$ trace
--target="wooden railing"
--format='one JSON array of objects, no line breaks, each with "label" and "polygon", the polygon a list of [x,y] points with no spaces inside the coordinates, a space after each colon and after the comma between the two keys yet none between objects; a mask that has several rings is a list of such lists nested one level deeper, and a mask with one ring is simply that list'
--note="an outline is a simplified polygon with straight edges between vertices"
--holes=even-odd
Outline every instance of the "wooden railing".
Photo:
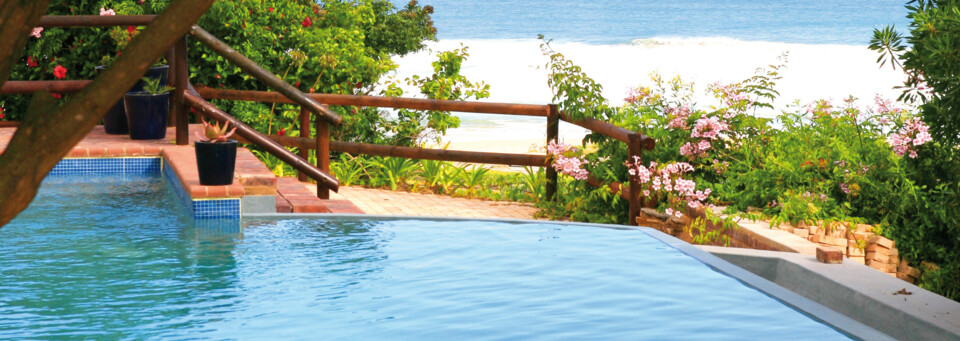
[{"label": "wooden railing", "polygon": [[[644,135],[596,119],[572,120],[565,114],[559,111],[556,105],[539,105],[422,99],[369,96],[326,94],[308,94],[313,100],[326,105],[380,107],[385,108],[468,112],[486,114],[498,114],[546,117],[546,143],[558,141],[559,124],[561,120],[574,124],[623,142],[627,143],[630,158],[654,147],[655,141]],[[311,139],[309,126],[305,111],[301,110],[299,120],[301,124],[300,137],[268,136],[284,146],[299,148],[303,154],[306,149],[327,151],[316,154],[318,164],[329,165],[329,151],[393,157],[491,164],[538,166],[547,168],[547,199],[555,199],[556,193],[557,173],[548,163],[550,156],[545,154],[540,155],[484,152],[406,147],[334,141],[329,140],[329,131],[321,128],[326,124],[318,124],[318,136]],[[206,99],[212,99],[294,104],[289,98],[274,92],[221,89],[198,87],[197,92]],[[607,188],[630,202],[630,221],[634,221],[641,207],[638,196],[630,195],[630,188],[639,188],[639,183],[631,183],[626,186],[619,183],[606,184]],[[587,182],[597,187],[604,187],[598,179],[590,177]]]},{"label": "wooden railing", "polygon": [[[303,181],[307,177],[315,179],[318,185],[318,197],[328,199],[330,189],[336,191],[340,183],[330,172],[330,151],[383,156],[476,163],[546,167],[546,192],[547,200],[556,200],[557,186],[557,172],[549,165],[550,155],[512,154],[378,145],[330,140],[330,124],[339,125],[342,118],[326,106],[331,105],[376,107],[402,109],[447,111],[542,117],[546,119],[546,144],[558,141],[560,120],[568,122],[628,144],[628,158],[640,157],[642,151],[652,149],[656,142],[647,136],[595,119],[572,120],[555,105],[537,105],[330,94],[306,94],[258,65],[199,27],[192,26],[190,35],[272,89],[277,92],[216,89],[205,87],[193,87],[188,78],[186,38],[181,39],[166,55],[171,71],[169,78],[174,87],[171,109],[171,120],[176,129],[176,144],[188,145],[188,108],[195,108],[199,113],[220,121],[228,121],[237,127],[237,135],[242,142],[255,144],[294,167]],[[292,137],[262,134],[212,105],[206,99],[214,99],[299,104],[300,137]],[[40,26],[53,27],[113,26],[148,25],[154,16],[46,16],[41,19]],[[7,81],[0,90],[0,94],[27,94],[42,90],[61,93],[79,92],[91,81],[74,80],[70,81]],[[629,201],[629,223],[634,224],[641,207],[640,198],[635,194],[640,185],[632,177],[627,186],[619,183],[604,184],[591,176],[587,182],[596,187],[606,187]],[[314,120],[317,136],[310,138],[311,113],[318,118]],[[307,162],[309,150],[315,150],[317,163],[313,166]],[[299,155],[291,153],[285,147],[295,147],[300,150]]]},{"label": "wooden railing", "polygon": [[[182,37],[165,55],[168,62],[170,73],[167,80],[176,88],[172,92],[170,120],[175,127],[177,145],[189,145],[188,122],[188,107],[196,108],[200,113],[221,121],[228,121],[237,127],[237,135],[242,137],[248,142],[254,144],[292,166],[302,174],[314,179],[327,190],[339,190],[339,181],[326,170],[321,170],[276,142],[208,103],[194,92],[188,78],[187,50],[186,37]],[[202,29],[194,25],[190,31],[190,35],[271,88],[281,93],[330,123],[337,126],[342,119],[335,113],[311,99],[294,87],[284,82],[274,75],[240,54]],[[137,26],[149,25],[155,17],[151,15],[131,16],[86,16],[43,16],[37,26],[46,27],[82,27]],[[42,90],[60,93],[70,93],[79,92],[88,85],[90,81],[74,80],[72,81],[7,81],[0,90],[0,94],[27,94]]]}]

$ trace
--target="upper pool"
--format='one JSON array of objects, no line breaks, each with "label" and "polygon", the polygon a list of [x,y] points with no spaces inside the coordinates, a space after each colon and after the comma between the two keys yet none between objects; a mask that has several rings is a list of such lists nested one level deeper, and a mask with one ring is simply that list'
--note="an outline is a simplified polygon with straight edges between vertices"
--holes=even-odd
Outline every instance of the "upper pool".
[{"label": "upper pool", "polygon": [[844,334],[711,267],[654,236],[654,232],[557,223],[367,219],[355,218],[267,219],[195,224],[159,176],[52,176],[47,179],[33,205],[0,231],[0,339],[67,337],[83,338],[240,339],[767,339],[848,339]]}]

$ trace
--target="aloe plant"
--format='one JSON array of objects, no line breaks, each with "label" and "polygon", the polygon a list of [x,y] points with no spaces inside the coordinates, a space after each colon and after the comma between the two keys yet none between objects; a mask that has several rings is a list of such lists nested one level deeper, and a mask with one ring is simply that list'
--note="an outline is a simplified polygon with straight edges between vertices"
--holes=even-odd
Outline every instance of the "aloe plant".
[{"label": "aloe plant", "polygon": [[201,118],[203,125],[204,134],[202,135],[198,132],[194,132],[199,141],[206,142],[226,142],[228,138],[234,134],[237,128],[235,127],[228,132],[227,130],[229,126],[229,121],[224,123],[222,128],[217,120],[214,125],[209,124],[205,119]]}]

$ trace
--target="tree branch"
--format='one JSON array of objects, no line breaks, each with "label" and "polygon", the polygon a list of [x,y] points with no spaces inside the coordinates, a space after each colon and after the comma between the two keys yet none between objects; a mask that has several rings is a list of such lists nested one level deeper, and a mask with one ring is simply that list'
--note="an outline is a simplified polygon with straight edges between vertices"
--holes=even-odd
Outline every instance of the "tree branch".
[{"label": "tree branch", "polygon": [[[0,227],[9,222],[33,200],[42,181],[52,168],[94,127],[104,114],[146,71],[176,41],[185,35],[189,29],[212,4],[214,0],[178,0],[173,3],[130,43],[113,65],[97,77],[91,85],[59,108],[54,109],[52,96],[45,92],[38,92],[31,104],[31,108],[0,159],[0,172],[7,180],[0,184]],[[21,25],[19,37],[25,42],[27,32],[24,28],[31,27],[39,21],[39,15]],[[31,1],[21,0],[12,11],[32,8]],[[11,59],[15,58],[11,52],[5,58],[2,65],[11,65]],[[10,76],[8,71],[3,80]],[[17,53],[23,48],[21,43]],[[7,10],[5,1],[3,10]]]}]

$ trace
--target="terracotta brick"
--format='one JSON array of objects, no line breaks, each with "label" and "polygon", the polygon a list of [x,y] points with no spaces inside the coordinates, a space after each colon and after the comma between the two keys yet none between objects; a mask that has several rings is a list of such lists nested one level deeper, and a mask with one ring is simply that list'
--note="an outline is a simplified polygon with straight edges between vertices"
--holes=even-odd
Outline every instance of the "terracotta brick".
[{"label": "terracotta brick", "polygon": [[796,235],[802,238],[806,238],[809,237],[809,229],[807,229],[795,228],[793,232]]},{"label": "terracotta brick", "polygon": [[876,252],[870,251],[869,250],[866,254],[866,258],[872,260],[878,261],[880,262],[887,263],[892,259],[888,256],[884,254]]},{"label": "terracotta brick", "polygon": [[879,253],[885,255],[890,255],[890,249],[882,246],[878,244],[868,244],[865,249],[868,252],[874,252]]},{"label": "terracotta brick", "polygon": [[871,261],[872,260],[866,260],[865,265],[881,271],[885,271],[886,269],[887,264],[882,262],[875,261]]},{"label": "terracotta brick", "polygon": [[832,247],[826,247],[822,246],[817,248],[816,255],[817,260],[822,263],[833,264],[841,264],[843,260],[843,252],[836,248]]},{"label": "terracotta brick", "polygon": [[910,267],[908,267],[907,270],[907,274],[915,278],[919,278],[921,274],[920,270],[916,268]]},{"label": "terracotta brick", "polygon": [[884,237],[879,236],[875,236],[870,238],[868,241],[871,244],[877,244],[885,248],[889,249],[894,247],[895,243],[891,240]]}]

